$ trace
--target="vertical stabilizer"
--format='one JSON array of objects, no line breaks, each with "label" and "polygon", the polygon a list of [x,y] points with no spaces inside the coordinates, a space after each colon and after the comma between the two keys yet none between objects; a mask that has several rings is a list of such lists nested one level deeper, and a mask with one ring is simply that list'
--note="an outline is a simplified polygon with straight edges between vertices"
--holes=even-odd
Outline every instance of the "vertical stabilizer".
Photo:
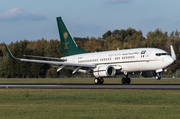
[{"label": "vertical stabilizer", "polygon": [[89,53],[88,52],[79,48],[76,44],[74,40],[68,30],[61,17],[57,17],[56,20],[57,18],[57,23],[59,31],[60,39],[61,39],[61,43],[63,54],[63,56],[67,56],[79,54],[85,53]]}]

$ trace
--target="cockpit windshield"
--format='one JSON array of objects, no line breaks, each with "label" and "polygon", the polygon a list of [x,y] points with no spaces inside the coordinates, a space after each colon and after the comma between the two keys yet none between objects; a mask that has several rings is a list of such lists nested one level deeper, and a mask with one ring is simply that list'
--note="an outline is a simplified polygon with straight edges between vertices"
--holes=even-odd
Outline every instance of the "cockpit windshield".
[{"label": "cockpit windshield", "polygon": [[170,55],[167,53],[156,53],[156,56],[166,55]]}]

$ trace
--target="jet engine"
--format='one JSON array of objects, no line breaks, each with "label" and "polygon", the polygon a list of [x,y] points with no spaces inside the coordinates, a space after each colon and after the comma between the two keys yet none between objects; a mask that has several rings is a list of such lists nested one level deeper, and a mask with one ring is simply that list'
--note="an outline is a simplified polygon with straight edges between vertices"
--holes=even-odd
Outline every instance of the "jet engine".
[{"label": "jet engine", "polygon": [[154,71],[143,71],[141,75],[144,77],[153,77],[157,76],[157,73]]},{"label": "jet engine", "polygon": [[113,66],[109,65],[99,65],[101,66],[97,66],[93,71],[93,75],[97,78],[102,77],[111,77],[115,75],[116,74],[116,70]]}]

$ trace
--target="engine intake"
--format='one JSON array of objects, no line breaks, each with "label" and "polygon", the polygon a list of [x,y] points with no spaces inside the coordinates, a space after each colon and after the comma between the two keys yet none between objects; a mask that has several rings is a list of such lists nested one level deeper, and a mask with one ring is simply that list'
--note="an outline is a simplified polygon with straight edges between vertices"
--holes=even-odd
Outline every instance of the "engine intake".
[{"label": "engine intake", "polygon": [[100,65],[102,66],[98,66],[94,69],[93,73],[96,78],[101,77],[111,77],[115,75],[116,74],[116,70],[113,66],[109,65]]}]

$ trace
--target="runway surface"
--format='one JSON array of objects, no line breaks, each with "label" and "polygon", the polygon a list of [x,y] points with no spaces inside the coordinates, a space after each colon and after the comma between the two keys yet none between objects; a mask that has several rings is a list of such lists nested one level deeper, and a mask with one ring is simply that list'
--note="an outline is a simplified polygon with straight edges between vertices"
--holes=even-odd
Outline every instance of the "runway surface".
[{"label": "runway surface", "polygon": [[0,88],[2,89],[3,88],[24,88],[41,89],[157,89],[168,90],[166,89],[175,90],[179,90],[180,88],[180,84],[131,84],[127,85],[117,84],[105,84],[101,85],[89,84],[0,84]]}]

